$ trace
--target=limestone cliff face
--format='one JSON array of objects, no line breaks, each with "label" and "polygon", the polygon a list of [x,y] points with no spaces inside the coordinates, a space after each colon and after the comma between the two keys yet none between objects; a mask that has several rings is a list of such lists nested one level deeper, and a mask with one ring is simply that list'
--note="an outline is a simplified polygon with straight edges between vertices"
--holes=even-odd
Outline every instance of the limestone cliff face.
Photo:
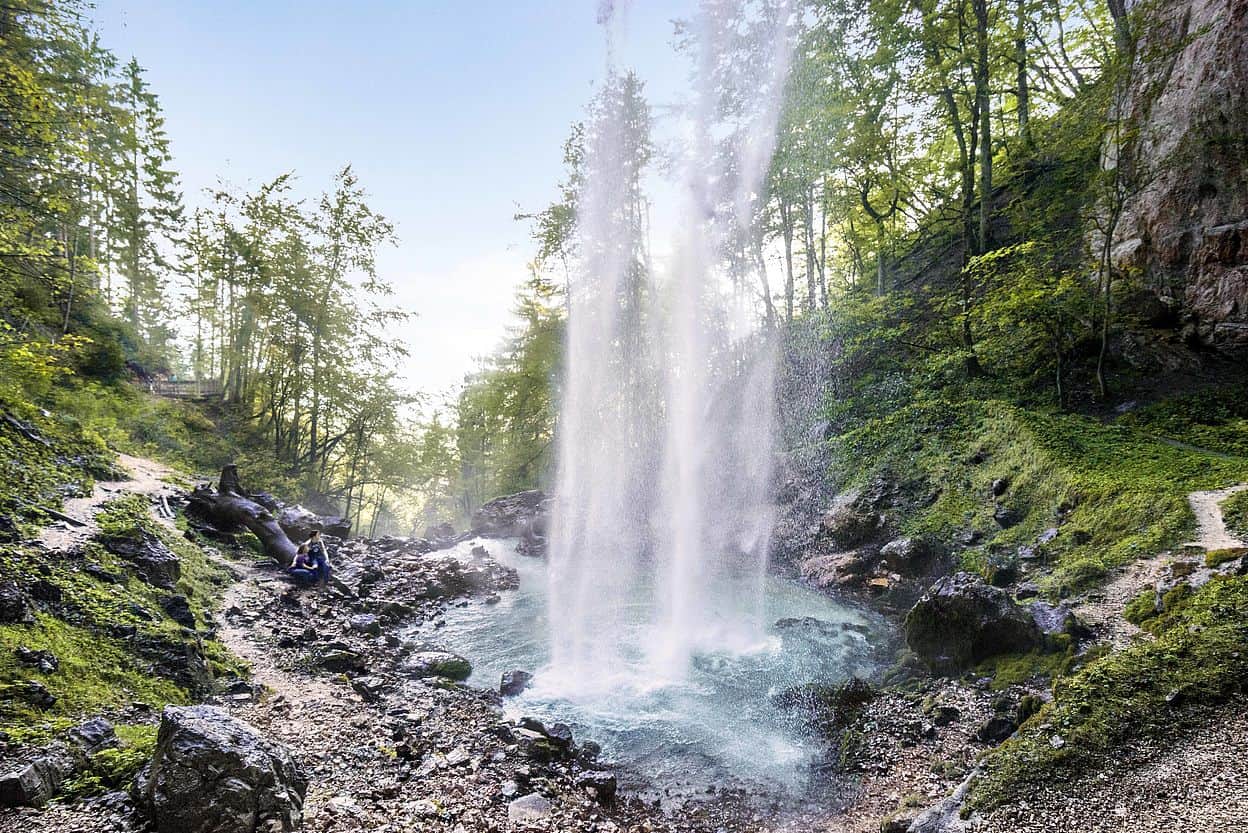
[{"label": "limestone cliff face", "polygon": [[[1248,0],[1162,0],[1150,3],[1130,89],[1130,115],[1139,130],[1136,157],[1144,188],[1129,200],[1115,234],[1116,261],[1139,269],[1145,285],[1155,294],[1152,324],[1179,327],[1188,343],[1236,355],[1248,355]],[[1142,8],[1143,0],[1130,4]]]}]

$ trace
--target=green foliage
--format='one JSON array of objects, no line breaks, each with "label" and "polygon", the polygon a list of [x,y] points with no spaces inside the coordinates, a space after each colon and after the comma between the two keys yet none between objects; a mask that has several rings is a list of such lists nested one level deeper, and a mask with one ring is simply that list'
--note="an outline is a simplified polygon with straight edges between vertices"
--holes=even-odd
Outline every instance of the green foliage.
[{"label": "green foliage", "polygon": [[1240,491],[1221,503],[1221,508],[1227,529],[1242,540],[1248,541],[1248,491]]},{"label": "green foliage", "polygon": [[137,725],[122,724],[115,727],[119,742],[117,747],[102,750],[88,759],[86,768],[62,787],[61,796],[70,799],[99,794],[112,790],[126,790],[140,769],[150,761],[155,748],[157,733],[156,726],[143,724]]},{"label": "green foliage", "polygon": [[[1224,702],[1243,691],[1248,677],[1248,653],[1242,649],[1248,636],[1248,578],[1219,576],[1194,593],[1157,628],[1157,638],[1102,657],[1054,686],[1054,698],[1021,732],[982,761],[982,775],[973,786],[968,803],[971,809],[986,810],[1003,803],[1024,788],[1049,783],[1055,773],[1098,766],[1117,744],[1132,736],[1158,736],[1200,716],[1201,709]],[[1049,741],[1054,734],[1065,741],[1056,746]]]},{"label": "green foliage", "polygon": [[[133,627],[141,634],[177,643],[184,639],[181,626],[171,620],[160,605],[167,592],[143,583],[123,561],[92,542],[78,556],[49,560],[43,551],[14,545],[0,545],[0,574],[24,583],[42,579],[59,588],[58,615],[39,612],[33,625],[0,625],[0,686],[6,694],[0,698],[0,730],[31,743],[69,726],[85,715],[142,701],[155,708],[167,703],[185,703],[188,695],[177,683],[153,673],[149,663],[133,652],[127,638],[115,636],[118,627]],[[221,568],[209,561],[201,549],[153,520],[146,497],[129,496],[109,502],[96,518],[104,535],[130,535],[140,528],[158,536],[179,558],[182,574],[175,591],[186,596],[197,620],[216,607],[230,579]],[[201,644],[212,674],[246,674],[246,667],[214,640],[204,639]],[[61,662],[58,670],[47,675],[16,662],[15,650],[20,647],[51,651]],[[58,699],[50,710],[40,710],[17,695],[31,679],[42,683]],[[89,562],[118,577],[117,583],[102,582],[81,569]],[[120,767],[126,763],[125,755],[108,765]]]},{"label": "green foliage", "polygon": [[1229,386],[1224,389],[1212,389],[1169,398],[1128,413],[1120,419],[1123,424],[1149,431],[1174,440],[1236,457],[1248,458],[1248,400],[1237,386]]}]

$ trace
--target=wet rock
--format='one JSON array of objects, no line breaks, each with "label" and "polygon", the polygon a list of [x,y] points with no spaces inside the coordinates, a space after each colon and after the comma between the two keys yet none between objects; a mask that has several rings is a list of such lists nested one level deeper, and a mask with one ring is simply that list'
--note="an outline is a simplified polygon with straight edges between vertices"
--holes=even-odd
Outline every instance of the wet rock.
[{"label": "wet rock", "polygon": [[207,706],[171,707],[164,709],[153,759],[135,781],[135,798],[146,809],[159,833],[237,833],[292,831],[301,827],[303,800],[309,782],[288,749],[223,711]]},{"label": "wet rock", "polygon": [[511,800],[508,805],[508,821],[517,825],[527,825],[544,820],[551,813],[551,804],[549,800],[536,792]]},{"label": "wet rock", "polygon": [[0,769],[0,807],[39,807],[56,795],[62,785],[73,773],[75,768],[72,756],[63,747],[56,746],[37,752],[23,760],[5,765]]},{"label": "wet rock", "polygon": [[931,548],[928,542],[921,538],[908,536],[892,540],[881,548],[880,553],[884,563],[889,569],[902,574],[910,574],[921,568],[931,554]]},{"label": "wet rock", "polygon": [[820,521],[821,531],[839,547],[850,548],[858,546],[876,534],[882,526],[882,517],[863,504],[859,492],[848,492],[837,496],[823,515]]},{"label": "wet rock", "polygon": [[471,674],[472,668],[468,660],[451,652],[439,650],[421,650],[410,655],[402,661],[400,668],[402,672],[417,677],[441,677],[458,681],[466,680]]},{"label": "wet rock", "polygon": [[799,566],[801,576],[804,580],[821,589],[827,589],[859,582],[872,572],[876,562],[875,553],[869,550],[858,550],[824,555],[816,555],[803,560]]},{"label": "wet rock", "polygon": [[574,783],[580,788],[593,790],[594,795],[600,803],[609,804],[614,800],[617,790],[617,780],[614,774],[606,771],[590,770],[579,774],[576,778]]},{"label": "wet rock", "polygon": [[89,720],[70,730],[67,737],[85,756],[90,757],[105,749],[117,747],[118,741],[113,724],[105,718],[99,717]]},{"label": "wet rock", "polygon": [[161,607],[172,620],[183,627],[194,629],[197,623],[193,612],[186,596],[179,594],[166,596],[160,600]]},{"label": "wet rock", "polygon": [[163,542],[158,536],[146,530],[136,530],[133,534],[122,536],[103,536],[99,539],[106,550],[130,562],[143,580],[149,584],[166,589],[171,589],[181,576],[180,562],[177,557]]},{"label": "wet rock", "polygon": [[516,696],[522,693],[528,686],[532,680],[533,676],[531,673],[523,670],[513,670],[503,673],[501,678],[499,692],[504,696]]},{"label": "wet rock", "polygon": [[365,702],[378,702],[382,697],[386,689],[390,688],[389,682],[380,676],[369,675],[357,677],[351,680],[351,688],[358,693]]},{"label": "wet rock", "polygon": [[29,624],[34,622],[34,617],[27,598],[15,581],[2,581],[0,585],[0,624]]},{"label": "wet rock", "polygon": [[830,733],[848,726],[878,693],[870,683],[855,677],[840,685],[812,683],[791,687],[774,696],[771,701],[779,708],[791,712],[812,728],[825,733]]},{"label": "wet rock", "polygon": [[7,515],[0,515],[0,543],[11,543],[15,541],[20,537],[20,533],[16,525],[11,516]]},{"label": "wet rock", "polygon": [[915,605],[905,619],[906,640],[911,649],[934,671],[945,674],[955,673],[996,654],[1029,650],[1038,644],[1041,636],[1029,613],[1014,602],[1006,591],[988,585],[979,577],[969,573],[961,572],[938,580]]},{"label": "wet rock", "polygon": [[15,657],[20,664],[35,668],[46,675],[59,670],[59,659],[49,650],[32,650],[24,646],[19,646],[15,651]]}]

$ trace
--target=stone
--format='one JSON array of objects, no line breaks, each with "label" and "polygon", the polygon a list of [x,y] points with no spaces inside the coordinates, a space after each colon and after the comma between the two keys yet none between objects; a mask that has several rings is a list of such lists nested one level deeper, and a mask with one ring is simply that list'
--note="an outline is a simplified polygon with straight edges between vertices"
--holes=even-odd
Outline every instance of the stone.
[{"label": "stone", "polygon": [[25,760],[12,764],[7,764],[0,771],[0,807],[39,807],[56,795],[62,785],[73,773],[75,768],[72,756],[63,747],[55,746],[38,752]]},{"label": "stone", "polygon": [[516,696],[522,693],[529,685],[534,676],[529,672],[522,670],[512,670],[503,673],[500,683],[499,691],[502,696]]},{"label": "stone", "polygon": [[122,536],[103,536],[99,539],[105,549],[131,563],[144,581],[149,584],[166,589],[172,588],[181,577],[181,565],[177,557],[163,542],[158,536],[146,530],[137,530],[130,534]]},{"label": "stone", "polygon": [[613,773],[601,770],[590,770],[580,773],[575,779],[575,785],[583,789],[591,789],[599,802],[605,804],[609,804],[614,800],[617,790],[617,779]]},{"label": "stone", "polygon": [[902,574],[911,573],[921,567],[931,553],[931,548],[922,538],[907,536],[890,541],[881,548],[880,553],[884,563],[889,569]]},{"label": "stone", "polygon": [[853,491],[838,495],[821,517],[820,526],[823,533],[839,547],[851,548],[861,545],[877,533],[882,525],[880,516],[862,505],[860,493]]},{"label": "stone", "polygon": [[1027,607],[1032,619],[1039,631],[1049,637],[1063,634],[1074,636],[1079,636],[1087,633],[1087,628],[1076,616],[1067,604],[1053,605],[1043,601],[1034,601]]},{"label": "stone", "polygon": [[380,620],[376,615],[370,614],[358,614],[351,617],[348,622],[349,628],[353,631],[360,634],[376,636],[381,634],[382,628]]},{"label": "stone", "polygon": [[367,671],[367,662],[359,653],[344,647],[327,647],[320,657],[320,665],[327,670],[336,673],[352,673],[361,674]]},{"label": "stone", "polygon": [[1012,508],[1002,504],[997,504],[994,510],[993,519],[1002,529],[1007,529],[1017,525],[1021,521],[1022,517],[1018,511]]},{"label": "stone", "polygon": [[49,650],[33,650],[21,645],[15,651],[15,657],[20,664],[35,668],[44,674],[51,674],[59,669],[59,658]]},{"label": "stone", "polygon": [[551,813],[551,802],[539,793],[530,793],[508,802],[508,821],[514,824],[525,825],[545,819]]},{"label": "stone", "polygon": [[1007,739],[1017,730],[1018,726],[1013,718],[1005,716],[994,716],[988,720],[977,730],[976,737],[982,742],[993,745],[1001,743]]},{"label": "stone", "polygon": [[221,710],[209,706],[165,707],[152,760],[135,781],[135,800],[146,810],[158,833],[273,833],[298,830],[302,823],[304,798],[309,781],[287,748],[261,734],[258,730]]},{"label": "stone", "polygon": [[402,672],[421,678],[432,677],[441,677],[458,681],[466,680],[472,673],[471,663],[461,656],[447,651],[437,650],[421,650],[410,655],[402,661],[400,668]]},{"label": "stone", "polygon": [[174,594],[163,597],[160,602],[162,608],[174,622],[184,627],[192,629],[196,627],[196,619],[186,596],[179,594]]},{"label": "stone", "polygon": [[998,478],[993,480],[991,486],[991,492],[994,497],[1001,497],[1009,489],[1010,481],[1008,478]]},{"label": "stone", "polygon": [[105,749],[117,747],[118,741],[113,724],[103,717],[96,717],[76,726],[68,732],[68,738],[85,756],[90,757]]},{"label": "stone", "polygon": [[23,683],[15,684],[11,689],[20,699],[39,709],[44,710],[52,708],[56,703],[58,698],[48,690],[44,684],[35,680],[30,680]]},{"label": "stone", "polygon": [[0,624],[30,624],[35,621],[27,598],[15,581],[0,581]]},{"label": "stone", "polygon": [[545,536],[550,502],[548,496],[540,490],[530,490],[493,499],[483,505],[473,513],[470,526],[474,534],[493,537],[523,537],[527,535]]},{"label": "stone", "polygon": [[293,543],[298,544],[308,540],[314,531],[319,531],[326,535],[343,539],[348,538],[351,533],[351,522],[343,517],[332,515],[319,515],[299,504],[280,507],[276,516],[279,525]]},{"label": "stone", "polygon": [[1040,634],[1029,613],[1016,604],[1006,591],[988,585],[978,576],[963,571],[940,579],[923,595],[905,617],[906,644],[934,671],[943,674],[956,673],[996,654],[1030,650],[1040,642]]}]

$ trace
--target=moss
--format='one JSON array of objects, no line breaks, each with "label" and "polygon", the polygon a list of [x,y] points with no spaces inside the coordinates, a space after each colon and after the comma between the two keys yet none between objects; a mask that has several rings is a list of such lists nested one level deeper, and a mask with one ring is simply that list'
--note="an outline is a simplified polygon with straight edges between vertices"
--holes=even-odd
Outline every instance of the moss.
[{"label": "moss", "polygon": [[[912,498],[898,508],[897,524],[905,534],[927,534],[945,542],[970,529],[979,533],[980,542],[962,552],[962,565],[988,577],[1023,546],[1037,547],[1043,563],[1053,568],[1040,584],[1047,596],[1067,596],[1102,582],[1112,569],[1176,545],[1194,531],[1194,518],[1185,496],[1192,491],[1216,488],[1248,478],[1248,460],[1174,445],[1148,431],[1148,426],[1124,422],[1107,424],[1082,415],[1037,411],[998,401],[914,401],[888,414],[866,421],[835,440],[838,468],[857,473],[852,480],[862,485],[882,472],[906,472],[901,491]],[[998,500],[1014,510],[1017,522],[1003,529],[993,517],[997,502],[990,489],[997,478],[1009,479],[1008,491]],[[1038,534],[1051,527],[1060,532],[1042,547],[1036,544]]]},{"label": "moss", "polygon": [[[26,583],[40,580],[56,587],[61,597],[37,614],[35,625],[0,625],[0,686],[12,691],[36,678],[58,699],[51,709],[42,711],[16,697],[0,697],[0,728],[14,738],[36,741],[70,725],[83,716],[141,701],[154,707],[188,701],[188,693],[175,682],[153,673],[150,663],[131,651],[132,641],[115,636],[119,628],[133,628],[141,638],[178,646],[186,640],[182,627],[167,616],[161,603],[169,592],[149,585],[135,576],[126,563],[92,542],[76,555],[50,560],[44,551],[0,544],[0,573]],[[130,535],[141,529],[156,535],[179,557],[182,570],[176,591],[186,596],[197,621],[202,622],[217,606],[231,576],[208,558],[203,551],[153,519],[147,498],[128,496],[109,502],[96,517],[103,533],[111,535]],[[196,637],[212,675],[246,676],[248,667],[217,641]],[[17,663],[14,653],[18,646],[53,652],[60,661],[60,669],[46,675]],[[104,582],[83,569],[92,563],[115,578]]]},{"label": "moss", "polygon": [[1156,591],[1151,588],[1142,592],[1125,605],[1123,616],[1129,622],[1138,626],[1159,613]]},{"label": "moss", "polygon": [[1206,554],[1205,561],[1206,566],[1213,568],[1219,567],[1223,564],[1236,560],[1248,554],[1248,548],[1232,548],[1210,551]]},{"label": "moss", "polygon": [[[1081,670],[1055,683],[1054,698],[1018,735],[987,756],[982,763],[983,776],[974,784],[969,800],[970,809],[983,810],[997,806],[1026,788],[1049,782],[1059,772],[1094,767],[1121,742],[1134,735],[1157,736],[1199,715],[1203,707],[1222,703],[1244,690],[1248,677],[1248,652],[1242,649],[1248,637],[1248,578],[1216,577],[1185,600],[1174,600],[1171,612],[1158,620],[1157,638],[1091,661]],[[1048,741],[1054,733],[1066,741],[1057,749]]]},{"label": "moss", "polygon": [[1221,503],[1221,508],[1227,529],[1234,535],[1243,540],[1248,541],[1248,491],[1240,491]]},{"label": "moss", "polygon": [[131,783],[138,772],[151,758],[156,745],[157,727],[148,724],[134,725],[125,724],[115,726],[119,742],[116,748],[102,750],[88,759],[86,768],[62,787],[61,798],[72,799],[103,793],[109,790],[124,789]]}]

